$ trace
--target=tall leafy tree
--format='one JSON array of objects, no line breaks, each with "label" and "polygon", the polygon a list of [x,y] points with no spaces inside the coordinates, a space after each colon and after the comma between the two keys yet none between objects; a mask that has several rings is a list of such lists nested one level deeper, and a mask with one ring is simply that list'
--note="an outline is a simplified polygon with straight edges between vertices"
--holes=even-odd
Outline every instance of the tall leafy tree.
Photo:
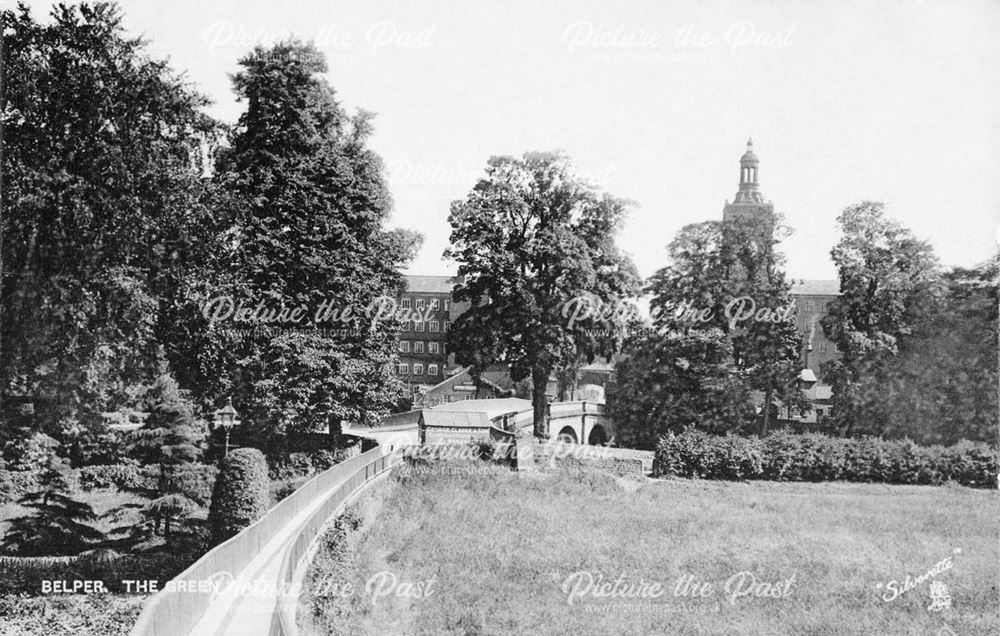
[{"label": "tall leafy tree", "polygon": [[449,219],[452,228],[451,245],[444,255],[459,263],[459,275],[465,279],[454,291],[454,300],[472,305],[453,323],[447,344],[459,363],[471,366],[475,375],[494,362],[509,363],[513,381],[531,378],[535,435],[548,437],[545,391],[551,373],[571,366],[578,360],[612,355],[624,333],[624,322],[607,320],[597,325],[583,321],[570,324],[563,310],[572,300],[586,296],[611,306],[635,295],[639,282],[634,265],[613,242],[629,203],[599,191],[574,174],[567,156],[555,153],[526,153],[521,159],[507,156],[490,158],[485,175],[465,198],[452,203]]},{"label": "tall leafy tree", "polygon": [[607,400],[625,436],[650,447],[662,433],[692,425],[715,432],[744,429],[752,420],[751,391],[757,391],[763,396],[758,432],[766,433],[772,420],[772,405],[777,398],[802,410],[810,406],[796,383],[802,364],[800,355],[801,337],[794,324],[788,282],[784,279],[782,256],[778,248],[784,229],[776,215],[760,215],[724,221],[710,221],[685,226],[668,247],[670,263],[656,272],[648,283],[653,333],[628,342],[625,361],[620,364]]},{"label": "tall leafy tree", "polygon": [[730,335],[733,339],[735,363],[749,388],[760,392],[763,396],[759,432],[763,435],[767,434],[776,410],[775,399],[802,412],[811,409],[810,403],[798,386],[798,378],[803,365],[801,353],[802,339],[795,322],[789,283],[784,276],[784,256],[778,245],[788,231],[777,214],[767,213],[749,217],[739,217],[723,223],[722,260],[727,270],[726,282],[732,293],[728,314]]},{"label": "tall leafy tree", "polygon": [[670,263],[656,272],[649,280],[651,324],[648,333],[628,339],[607,393],[608,408],[616,423],[620,441],[629,446],[652,448],[663,434],[692,426],[719,433],[737,428],[751,420],[752,412],[748,390],[744,387],[734,363],[729,324],[725,316],[726,307],[738,287],[731,280],[733,263],[727,260],[722,223],[715,221],[686,225],[668,246]]},{"label": "tall leafy tree", "polygon": [[24,4],[3,12],[5,83],[0,114],[3,120],[3,259],[0,283],[0,393],[31,396],[36,401],[36,413],[48,430],[75,419],[75,414],[115,409],[128,399],[128,387],[147,382],[155,373],[155,341],[161,325],[159,306],[204,246],[204,229],[212,223],[203,199],[201,147],[219,131],[216,124],[201,112],[208,101],[185,84],[166,64],[148,57],[141,40],[125,36],[117,8],[105,2],[75,6],[56,5],[48,22],[38,23]]},{"label": "tall leafy tree", "polygon": [[[220,369],[219,388],[232,393],[246,423],[269,433],[333,426],[337,431],[342,420],[375,422],[392,407],[398,388],[394,373],[397,324],[365,312],[381,296],[395,296],[403,283],[399,270],[413,255],[420,238],[412,232],[388,231],[383,227],[392,208],[379,157],[366,145],[372,130],[370,113],[348,116],[325,79],[325,58],[311,45],[289,40],[267,49],[259,47],[240,61],[241,70],[233,76],[234,91],[248,104],[217,164],[216,182],[229,199],[232,224],[219,244],[232,265],[231,275],[219,281],[214,293],[229,295],[246,306],[304,308],[302,319],[293,324],[268,325],[270,332],[227,340],[218,334],[234,325],[216,322],[209,331],[217,345],[205,352]],[[317,322],[315,312],[325,302],[352,310],[353,321],[349,324]]]},{"label": "tall leafy tree", "polygon": [[831,253],[839,272],[841,295],[832,305],[822,324],[826,336],[836,344],[841,354],[841,359],[826,363],[823,374],[832,382],[833,404],[831,415],[843,434],[862,432],[880,434],[886,430],[890,419],[888,404],[883,398],[891,367],[903,340],[913,334],[915,328],[939,307],[944,296],[944,287],[937,259],[929,243],[915,237],[911,231],[886,215],[882,203],[866,201],[849,207],[837,218],[843,235]]},{"label": "tall leafy tree", "polygon": [[925,444],[951,444],[963,439],[992,442],[996,439],[996,415],[998,407],[998,304],[997,293],[1000,256],[973,268],[956,268],[944,274],[945,298],[922,317],[914,327],[912,334],[899,338],[899,352],[887,365],[885,380],[876,386],[877,391],[872,397],[884,404],[888,426],[880,433],[896,437],[906,436]]}]

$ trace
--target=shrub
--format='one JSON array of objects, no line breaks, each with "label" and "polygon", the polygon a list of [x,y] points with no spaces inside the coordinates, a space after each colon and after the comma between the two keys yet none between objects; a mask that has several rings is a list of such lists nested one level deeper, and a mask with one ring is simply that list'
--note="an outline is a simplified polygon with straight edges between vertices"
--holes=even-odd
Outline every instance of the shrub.
[{"label": "shrub", "polygon": [[837,480],[907,484],[941,484],[948,480],[972,487],[997,487],[998,451],[983,442],[962,442],[946,449],[938,446],[921,447],[908,440],[884,440],[877,438],[834,438],[815,433],[797,434],[779,430],[762,439],[754,437],[714,436],[698,430],[687,430],[679,434],[671,433],[660,439],[655,452],[653,474],[714,479],[763,479],[781,481],[826,481]]},{"label": "shrub", "polygon": [[286,498],[311,479],[310,477],[297,477],[285,481],[273,482],[270,487],[270,501],[275,504]]},{"label": "shrub", "polygon": [[4,503],[17,500],[25,494],[38,488],[38,471],[14,471],[0,470],[0,503]]},{"label": "shrub", "polygon": [[282,455],[269,457],[269,476],[274,481],[283,481],[305,477],[309,477],[324,471],[358,454],[360,450],[360,446],[356,445],[335,450],[324,448],[305,451],[292,452]]},{"label": "shrub", "polygon": [[309,454],[312,466],[316,472],[322,472],[348,459],[356,454],[356,448],[352,446],[348,448],[334,450],[326,449],[321,449],[313,451]]},{"label": "shrub", "polygon": [[942,484],[945,479],[942,469],[942,457],[944,448],[940,446],[934,446],[922,447],[906,439],[899,447],[893,459],[893,483],[930,484]]},{"label": "shrub", "polygon": [[144,483],[142,471],[139,462],[133,459],[125,459],[121,463],[110,465],[85,466],[77,471],[77,477],[80,488],[87,491],[91,490],[116,488],[122,490],[133,490],[143,487]]},{"label": "shrub", "polygon": [[226,540],[262,517],[267,510],[269,499],[269,485],[267,465],[263,454],[258,450],[250,448],[241,448],[230,452],[223,462],[222,467],[214,484],[208,520],[211,529],[213,541],[218,542]]},{"label": "shrub", "polygon": [[16,471],[36,471],[43,470],[56,455],[56,451],[60,443],[50,436],[37,432],[6,442],[3,451],[9,468]]},{"label": "shrub", "polygon": [[109,428],[109,420],[94,414],[82,414],[78,416],[70,416],[60,420],[62,431],[63,446],[74,467],[117,464],[127,457],[127,433]]},{"label": "shrub", "polygon": [[292,452],[279,459],[273,459],[268,471],[270,479],[277,481],[281,481],[309,476],[315,472],[314,466],[308,453],[304,452]]},{"label": "shrub", "polygon": [[208,506],[211,502],[214,485],[219,471],[214,465],[191,463],[174,469],[170,478],[172,488],[195,502],[200,506]]},{"label": "shrub", "polygon": [[997,488],[998,473],[997,466],[998,462],[996,450],[984,443],[963,441],[942,450],[940,461],[944,478],[969,486]]}]

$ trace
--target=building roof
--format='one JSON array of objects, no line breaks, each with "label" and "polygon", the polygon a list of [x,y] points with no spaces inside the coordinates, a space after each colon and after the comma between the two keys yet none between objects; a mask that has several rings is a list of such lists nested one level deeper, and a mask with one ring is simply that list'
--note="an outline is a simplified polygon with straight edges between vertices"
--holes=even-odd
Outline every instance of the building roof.
[{"label": "building roof", "polygon": [[392,430],[416,428],[419,422],[420,413],[419,409],[406,412],[387,415],[377,427],[369,427],[372,428],[377,428],[381,430]]},{"label": "building roof", "polygon": [[422,410],[422,417],[424,425],[433,427],[466,428],[490,428],[490,420],[486,413],[480,412],[464,412],[430,409]]},{"label": "building roof", "polygon": [[811,387],[803,390],[803,391],[810,400],[814,402],[819,401],[828,401],[832,399],[832,386],[818,383]]},{"label": "building roof", "polygon": [[407,284],[406,291],[416,293],[451,293],[456,282],[457,278],[453,276],[436,276],[414,275],[406,275],[405,278]]},{"label": "building roof", "polygon": [[532,404],[530,400],[518,398],[499,398],[496,399],[466,400],[438,405],[429,410],[438,412],[447,411],[477,412],[484,413],[490,418],[509,413],[526,411],[532,408]]},{"label": "building roof", "polygon": [[839,280],[813,279],[791,279],[792,283],[790,293],[793,295],[806,296],[840,296],[839,284]]},{"label": "building roof", "polygon": [[[425,396],[431,396],[452,389],[459,384],[474,383],[469,367],[462,367],[455,370],[453,374],[437,384],[430,387],[423,391]],[[513,387],[513,383],[510,379],[508,370],[488,370],[482,372],[480,379],[485,385],[499,391],[504,391]]]}]

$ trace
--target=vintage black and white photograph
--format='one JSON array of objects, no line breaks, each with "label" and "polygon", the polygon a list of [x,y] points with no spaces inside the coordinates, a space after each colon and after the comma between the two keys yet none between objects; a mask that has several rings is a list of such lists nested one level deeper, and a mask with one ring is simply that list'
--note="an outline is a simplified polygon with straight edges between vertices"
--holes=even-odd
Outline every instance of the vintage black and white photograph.
[{"label": "vintage black and white photograph", "polygon": [[0,636],[995,636],[1000,634],[1000,317],[1000,1],[974,0],[0,0]]}]

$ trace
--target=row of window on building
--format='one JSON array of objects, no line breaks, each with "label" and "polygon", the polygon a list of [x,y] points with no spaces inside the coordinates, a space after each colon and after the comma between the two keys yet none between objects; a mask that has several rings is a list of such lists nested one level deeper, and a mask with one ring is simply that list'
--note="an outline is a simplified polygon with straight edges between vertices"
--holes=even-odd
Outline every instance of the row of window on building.
[{"label": "row of window on building", "polygon": [[[437,333],[441,332],[441,325],[440,321],[430,320],[432,321],[403,321],[402,326],[402,331],[406,332],[411,331],[411,327],[414,332],[422,333],[426,330],[431,333]],[[445,321],[444,326],[446,332],[451,323]]]},{"label": "row of window on building", "polygon": [[[439,342],[431,341],[426,342],[426,353],[431,354],[437,354],[441,353],[441,346]],[[425,353],[425,341],[412,341],[412,353]],[[401,340],[399,343],[399,353],[409,353],[411,350],[411,341]]]},{"label": "row of window on building", "polygon": [[[440,371],[439,364],[428,364],[426,367],[426,375],[431,376],[438,376]],[[425,368],[422,363],[414,363],[412,366],[412,375],[424,375]],[[410,375],[410,365],[407,363],[398,363],[398,373],[401,375]]]},{"label": "row of window on building", "polygon": [[829,311],[831,303],[829,302],[818,300],[802,300],[796,299],[795,303],[798,308],[803,311],[809,311],[813,312],[818,311]]},{"label": "row of window on building", "polygon": [[[428,307],[433,311],[439,311],[441,308],[441,299],[434,298],[430,299],[418,298],[413,299],[412,307],[419,310]],[[400,302],[401,309],[411,309],[411,298],[402,298]],[[445,299],[443,302],[443,307],[444,311],[450,311],[451,300]],[[429,305],[424,303],[429,301]]]}]

